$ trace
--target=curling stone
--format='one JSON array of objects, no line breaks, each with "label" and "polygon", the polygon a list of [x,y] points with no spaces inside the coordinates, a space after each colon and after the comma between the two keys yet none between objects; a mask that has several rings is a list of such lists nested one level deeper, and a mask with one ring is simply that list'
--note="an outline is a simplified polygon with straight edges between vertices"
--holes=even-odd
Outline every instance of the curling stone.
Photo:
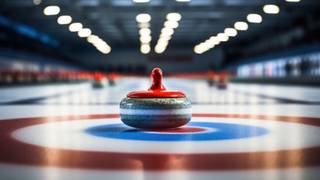
[{"label": "curling stone", "polygon": [[93,78],[92,87],[95,88],[100,89],[98,88],[103,88],[105,84],[104,85],[105,81],[104,83],[104,77],[102,73],[95,73]]},{"label": "curling stone", "polygon": [[159,129],[176,128],[182,126],[186,124],[190,121],[192,116],[191,107],[191,103],[183,92],[177,91],[167,91],[162,83],[163,78],[161,68],[154,68],[151,74],[152,82],[151,87],[145,91],[135,91],[131,92],[121,101],[120,106],[120,111],[121,121],[125,124],[132,127],[142,129]]}]

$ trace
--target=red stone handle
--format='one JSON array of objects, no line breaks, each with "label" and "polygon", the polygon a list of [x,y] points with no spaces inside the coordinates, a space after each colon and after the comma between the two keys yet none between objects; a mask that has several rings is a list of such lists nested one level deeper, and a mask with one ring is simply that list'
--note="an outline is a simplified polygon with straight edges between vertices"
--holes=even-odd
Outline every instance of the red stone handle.
[{"label": "red stone handle", "polygon": [[162,70],[159,68],[154,68],[151,74],[152,82],[152,84],[150,88],[146,91],[136,91],[130,92],[127,96],[127,97],[132,98],[182,98],[186,97],[184,93],[179,91],[167,91],[162,82],[163,82],[163,77]]},{"label": "red stone handle", "polygon": [[162,91],[166,89],[163,84],[162,81],[163,83],[163,74],[161,69],[159,68],[154,68],[152,71],[151,76],[152,80],[152,84],[150,88],[149,89],[149,90],[156,91]]}]

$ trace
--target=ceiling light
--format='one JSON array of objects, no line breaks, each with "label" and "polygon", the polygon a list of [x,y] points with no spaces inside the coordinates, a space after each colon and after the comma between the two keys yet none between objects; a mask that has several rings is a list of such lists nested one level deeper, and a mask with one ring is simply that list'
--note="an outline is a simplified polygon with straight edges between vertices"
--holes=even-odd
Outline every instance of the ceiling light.
[{"label": "ceiling light", "polygon": [[94,45],[94,46],[98,48],[102,48],[108,46],[109,46],[106,42],[100,39],[96,42],[92,44]]},{"label": "ceiling light", "polygon": [[162,38],[163,37],[167,38],[170,37],[170,40],[172,36],[170,35],[161,33],[159,37]]},{"label": "ceiling light", "polygon": [[160,47],[161,46],[166,47],[168,45],[168,41],[163,39],[159,39],[157,43]]},{"label": "ceiling light", "polygon": [[209,40],[211,39],[209,39],[205,41],[206,46],[208,46],[208,48],[213,48],[215,45],[216,44],[211,41]]},{"label": "ceiling light", "polygon": [[91,35],[87,37],[87,41],[90,43],[94,43],[93,44],[101,40],[98,36],[94,35]]},{"label": "ceiling light", "polygon": [[139,33],[141,36],[146,35],[150,35],[151,34],[151,30],[148,28],[141,28],[139,31]]},{"label": "ceiling light", "polygon": [[265,5],[263,7],[263,11],[268,14],[278,14],[280,12],[280,8],[276,5],[270,4]]},{"label": "ceiling light", "polygon": [[[168,43],[164,43],[166,44],[157,44],[158,48],[159,49],[161,50],[159,51],[165,51],[167,49]],[[155,51],[156,51],[156,50],[155,49]]]},{"label": "ceiling light", "polygon": [[177,28],[179,25],[180,24],[176,21],[166,21],[164,24],[165,27],[170,28]]},{"label": "ceiling light", "polygon": [[43,11],[44,14],[48,16],[53,15],[55,15],[59,14],[60,10],[59,6],[47,6]]},{"label": "ceiling light", "polygon": [[73,23],[69,25],[69,30],[72,32],[76,32],[81,30],[83,26],[81,23]]},{"label": "ceiling light", "polygon": [[190,2],[192,0],[175,0],[178,2]]},{"label": "ceiling light", "polygon": [[211,47],[212,46],[208,43],[204,42],[203,44],[202,42],[203,49],[206,51],[210,49]]},{"label": "ceiling light", "polygon": [[140,23],[138,24],[139,28],[149,28],[150,26],[151,25],[147,22],[148,23]]},{"label": "ceiling light", "polygon": [[87,37],[91,35],[91,30],[87,28],[84,28],[79,31],[78,32],[78,36],[81,37]]},{"label": "ceiling light", "polygon": [[159,54],[163,53],[164,52],[166,48],[158,45],[156,45],[155,48],[155,52]]},{"label": "ceiling light", "polygon": [[229,38],[226,34],[222,33],[219,33],[217,36],[217,37],[219,40],[220,41],[225,42],[229,40]]},{"label": "ceiling light", "polygon": [[148,54],[151,50],[150,45],[148,44],[142,44],[140,48],[141,53],[146,54]]},{"label": "ceiling light", "polygon": [[204,51],[207,51],[208,49],[207,44],[203,42],[204,43],[200,43],[199,47]]},{"label": "ceiling light", "polygon": [[226,28],[224,31],[225,34],[230,37],[235,37],[237,34],[237,30],[233,28]]},{"label": "ceiling light", "polygon": [[262,16],[258,14],[248,14],[247,17],[247,21],[251,23],[261,23],[262,21]]},{"label": "ceiling light", "polygon": [[166,18],[168,19],[166,20],[173,21],[180,21],[182,17],[181,18],[181,14],[177,13],[170,13],[168,14],[167,14]]},{"label": "ceiling light", "polygon": [[245,22],[239,22],[241,21],[237,22],[234,24],[235,29],[239,30],[240,31],[246,31],[248,28],[248,24]]},{"label": "ceiling light", "polygon": [[111,47],[107,45],[103,45],[99,46],[96,46],[97,50],[99,50],[101,53],[106,54],[110,53],[111,51]]},{"label": "ceiling light", "polygon": [[148,43],[152,40],[151,36],[141,36],[140,39],[141,42],[144,43]]},{"label": "ceiling light", "polygon": [[170,28],[164,28],[161,30],[161,34],[164,35],[170,36],[174,34],[174,30]]},{"label": "ceiling light", "polygon": [[104,41],[100,39],[92,44],[94,45],[94,46],[98,48],[100,47],[101,48],[105,46],[108,46],[108,44]]},{"label": "ceiling light", "polygon": [[33,2],[35,5],[39,5],[41,2],[41,0],[33,0]]},{"label": "ceiling light", "polygon": [[198,54],[201,54],[209,50],[209,48],[207,44],[206,43],[202,43],[194,47],[194,52]]},{"label": "ceiling light", "polygon": [[203,52],[200,46],[198,45],[194,47],[194,52],[197,54],[202,54]]},{"label": "ceiling light", "polygon": [[133,2],[138,3],[147,3],[151,1],[149,0],[133,0]]},{"label": "ceiling light", "polygon": [[163,36],[159,37],[158,41],[169,41],[171,38],[171,36]]},{"label": "ceiling light", "polygon": [[70,24],[72,20],[71,16],[65,15],[58,17],[57,22],[59,22],[57,23],[61,25]]},{"label": "ceiling light", "polygon": [[166,17],[167,21],[165,21],[164,26],[161,30],[161,34],[160,35],[157,43],[155,47],[155,52],[159,54],[164,52],[166,49],[168,45],[169,41],[174,33],[174,29],[178,27],[179,25],[178,21],[182,20],[181,19],[181,15],[178,13],[168,13]]},{"label": "ceiling light", "polygon": [[160,36],[159,40],[158,41],[164,40],[168,41],[173,37],[171,36]]},{"label": "ceiling light", "polygon": [[147,23],[151,20],[151,16],[149,14],[143,13],[142,14],[138,14],[136,17],[136,21],[139,23]]},{"label": "ceiling light", "polygon": [[210,44],[218,45],[220,43],[219,39],[215,36],[213,36],[209,38],[208,41]]},{"label": "ceiling light", "polygon": [[95,35],[91,35],[87,37],[87,41],[91,43],[95,46],[97,50],[104,54],[107,54],[111,52],[111,47],[104,41],[97,36]]}]

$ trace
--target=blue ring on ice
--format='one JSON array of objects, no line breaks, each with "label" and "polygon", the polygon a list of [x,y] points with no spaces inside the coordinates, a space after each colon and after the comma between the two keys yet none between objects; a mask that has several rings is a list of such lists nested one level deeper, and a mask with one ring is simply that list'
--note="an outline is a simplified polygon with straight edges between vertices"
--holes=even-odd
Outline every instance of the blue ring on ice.
[{"label": "blue ring on ice", "polygon": [[127,140],[155,141],[209,141],[230,140],[253,137],[262,136],[268,134],[269,132],[268,130],[262,127],[255,126],[249,125],[238,124],[211,122],[191,122],[186,126],[198,127],[208,129],[201,132],[191,133],[176,133],[150,132],[137,129],[130,128],[122,124],[116,124],[102,125],[91,127],[85,130],[85,132],[91,135],[99,137],[116,139]]}]

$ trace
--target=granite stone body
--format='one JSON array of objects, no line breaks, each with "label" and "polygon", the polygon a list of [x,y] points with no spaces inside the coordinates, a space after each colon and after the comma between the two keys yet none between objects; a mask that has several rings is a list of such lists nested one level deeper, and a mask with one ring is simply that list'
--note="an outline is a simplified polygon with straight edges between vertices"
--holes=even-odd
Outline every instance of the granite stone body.
[{"label": "granite stone body", "polygon": [[129,126],[137,128],[148,129],[153,129],[176,128],[182,126],[188,123],[191,119],[191,105],[190,101],[186,98],[130,98],[126,97],[121,101],[120,106],[120,114],[122,122]]}]

